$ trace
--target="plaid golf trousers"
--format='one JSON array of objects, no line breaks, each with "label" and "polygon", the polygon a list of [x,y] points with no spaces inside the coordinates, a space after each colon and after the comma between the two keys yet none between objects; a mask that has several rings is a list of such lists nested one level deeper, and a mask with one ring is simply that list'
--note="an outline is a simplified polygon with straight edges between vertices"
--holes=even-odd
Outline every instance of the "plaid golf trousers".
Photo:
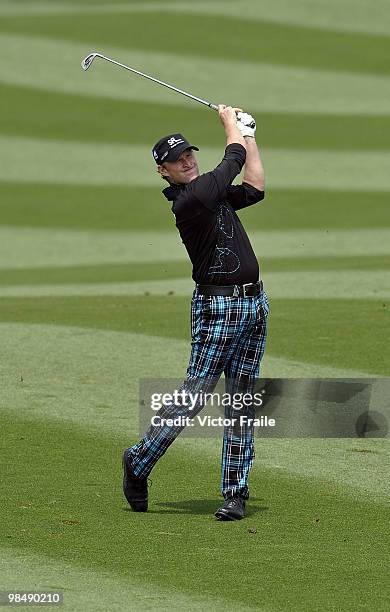
[{"label": "plaid golf trousers", "polygon": [[[196,288],[191,303],[191,320],[192,348],[186,378],[182,388],[192,392],[200,388],[210,390],[224,372],[226,380],[226,391],[231,394],[238,392],[243,393],[251,393],[256,379],[259,375],[260,362],[264,352],[267,332],[268,300],[264,290],[256,297],[212,296],[198,295]],[[235,494],[239,494],[245,499],[249,498],[248,478],[254,457],[254,438],[253,421],[240,424],[240,419],[236,419],[236,424],[224,427],[221,470],[221,491],[225,499]],[[135,476],[143,477],[148,476],[155,464],[182,430],[183,426],[152,425],[138,444],[132,446],[129,451]],[[161,408],[158,413],[161,419],[171,419],[180,415],[194,417],[204,406],[200,403],[189,413],[188,406],[173,404]],[[225,406],[225,417],[231,419],[237,415],[231,406]],[[249,419],[254,417],[254,408],[250,406],[245,409]]]}]

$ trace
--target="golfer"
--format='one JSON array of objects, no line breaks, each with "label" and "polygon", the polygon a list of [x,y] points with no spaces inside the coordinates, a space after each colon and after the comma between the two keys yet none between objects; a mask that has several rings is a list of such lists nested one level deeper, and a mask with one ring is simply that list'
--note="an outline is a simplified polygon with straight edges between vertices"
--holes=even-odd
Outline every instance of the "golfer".
[{"label": "golfer", "polygon": [[[192,347],[184,388],[188,390],[210,390],[224,372],[227,392],[251,393],[259,371],[260,361],[264,353],[267,327],[268,301],[259,277],[258,262],[246,233],[237,214],[239,210],[261,201],[264,197],[264,173],[255,137],[256,124],[252,117],[239,109],[219,104],[218,111],[226,136],[226,148],[222,161],[214,170],[200,175],[194,151],[200,150],[178,133],[163,137],[152,149],[158,172],[169,184],[162,192],[171,203],[178,229],[193,266],[192,277],[196,284],[191,305],[191,319]],[[254,457],[253,404],[244,408],[247,419],[237,419],[237,410],[231,406],[225,407],[225,417],[233,423],[225,426],[222,453],[221,490],[224,502],[214,515],[221,520],[238,520],[245,516],[245,502],[249,497],[248,478]],[[123,458],[124,477],[123,486],[125,496],[134,511],[148,511],[148,487],[147,478],[153,467],[184,427],[156,424],[151,426],[140,442],[124,451]],[[160,423],[180,416],[193,418],[203,407],[201,401],[191,412],[185,402],[162,406],[158,413]],[[244,167],[243,183],[236,185],[231,184]]]}]

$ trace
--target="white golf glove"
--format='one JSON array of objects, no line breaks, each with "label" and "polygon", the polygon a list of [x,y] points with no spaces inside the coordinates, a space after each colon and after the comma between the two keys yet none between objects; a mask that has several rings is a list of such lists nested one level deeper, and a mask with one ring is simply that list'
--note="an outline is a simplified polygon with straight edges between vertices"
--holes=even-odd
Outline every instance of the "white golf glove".
[{"label": "white golf glove", "polygon": [[256,136],[255,135],[256,127],[256,122],[254,118],[250,114],[243,112],[239,112],[237,115],[237,125],[243,137],[247,136],[252,137]]}]

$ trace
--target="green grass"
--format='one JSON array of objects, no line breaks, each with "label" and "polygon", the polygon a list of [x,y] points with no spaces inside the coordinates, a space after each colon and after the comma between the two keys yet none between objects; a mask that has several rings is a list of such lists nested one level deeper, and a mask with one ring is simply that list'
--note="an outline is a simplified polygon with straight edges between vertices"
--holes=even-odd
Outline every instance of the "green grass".
[{"label": "green grass", "polygon": [[[134,91],[127,75],[103,65],[84,77],[78,61],[95,46],[140,58],[140,68],[167,79],[201,95],[232,101],[235,96],[269,112],[256,113],[268,184],[265,202],[239,214],[244,224],[254,235],[264,278],[275,272],[313,272],[296,276],[303,299],[275,299],[272,295],[267,350],[271,371],[299,377],[308,371],[322,376],[326,367],[356,370],[365,375],[389,376],[388,301],[376,299],[336,299],[331,280],[327,299],[310,299],[315,279],[335,278],[335,286],[361,274],[371,292],[375,277],[384,296],[389,260],[381,243],[390,224],[388,191],[369,191],[387,185],[383,160],[390,150],[390,114],[384,106],[390,44],[390,38],[304,26],[311,20],[316,23],[326,4],[307,6],[307,2],[269,4],[250,3],[249,11],[264,10],[282,22],[227,17],[228,6],[221,2],[221,14],[193,14],[177,11],[92,13],[88,4],[110,4],[105,0],[74,0],[76,11],[85,4],[85,13],[28,16],[22,11],[36,2],[20,2],[18,17],[1,17],[0,32],[10,36],[1,67],[0,134],[4,142],[0,204],[1,258],[0,283],[24,294],[0,299],[0,322],[2,326],[0,417],[2,456],[0,544],[4,547],[3,588],[50,586],[64,591],[67,610],[193,610],[326,611],[388,610],[388,444],[386,440],[257,439],[248,517],[240,523],[220,524],[212,516],[219,503],[220,440],[179,439],[153,471],[149,514],[131,514],[121,492],[121,449],[136,441],[138,380],[151,374],[170,376],[184,374],[190,347],[189,296],[27,297],[38,285],[64,285],[74,285],[165,280],[167,295],[175,278],[188,278],[192,270],[184,251],[163,249],[163,232],[176,232],[169,205],[156,187],[88,186],[88,180],[109,181],[116,171],[135,181],[128,155],[147,151],[164,133],[180,131],[201,148],[200,161],[224,145],[216,114],[151,87]],[[349,4],[333,1],[326,6],[326,14],[345,20]],[[349,26],[364,29],[365,2],[358,2]],[[297,186],[318,180],[313,189],[291,188],[298,172]],[[86,168],[91,152],[96,155],[95,175]],[[90,593],[86,574],[97,585]],[[153,236],[144,246],[143,233]],[[340,236],[337,245],[326,239]],[[272,181],[286,188],[273,189]]]},{"label": "green grass", "polygon": [[[388,320],[388,303],[382,300],[311,300],[271,299],[270,329],[267,353],[295,360],[357,370],[387,376],[390,351],[384,330]],[[155,296],[123,297],[13,298],[0,298],[0,322],[46,323],[133,332],[171,338],[189,339],[189,299],[170,295],[162,298]]]},{"label": "green grass", "polygon": [[[141,13],[90,14],[87,9],[85,14],[54,16],[30,16],[25,18],[3,17],[0,24],[1,32],[18,33],[89,43],[93,46],[98,43],[101,48],[105,45],[127,48],[134,48],[192,55],[236,60],[268,62],[279,65],[302,66],[320,69],[389,75],[390,70],[387,56],[390,46],[389,38],[384,36],[342,32],[282,24],[265,21],[251,21],[211,15],[203,16],[174,13],[174,21],[171,14],[165,12]],[[167,36],[173,25],[175,36]]]},{"label": "green grass", "polygon": [[[310,601],[320,610],[387,609],[388,584],[384,559],[388,557],[388,547],[382,534],[387,531],[389,508],[383,503],[363,501],[335,484],[306,477],[295,477],[258,465],[251,480],[253,498],[249,505],[248,519],[240,523],[217,523],[211,516],[220,502],[218,495],[218,456],[188,455],[185,444],[176,443],[154,471],[149,514],[137,515],[129,512],[121,491],[120,449],[130,442],[124,435],[113,436],[90,433],[69,424],[55,424],[47,420],[26,420],[21,417],[1,415],[4,454],[2,480],[4,513],[1,528],[1,542],[8,548],[46,555],[53,559],[72,563],[74,567],[86,567],[112,575],[120,575],[145,585],[145,597],[159,587],[213,596],[242,607],[279,610],[303,610]],[[191,488],[187,482],[187,471],[191,470]],[[353,452],[345,458],[353,466]],[[24,457],[28,448],[28,472]],[[68,584],[63,580],[66,599]],[[351,443],[346,441],[345,449],[351,448]]]},{"label": "green grass", "polygon": [[[188,261],[174,262],[170,261],[162,262],[155,263],[110,264],[27,268],[13,268],[0,269],[0,285],[12,286],[25,285],[31,286],[49,284],[78,284],[128,282],[182,278],[191,276],[191,265]],[[261,258],[261,266],[268,272],[290,271],[293,265],[294,271],[349,270],[387,270],[389,266],[389,256],[367,256],[365,257],[296,257],[293,262],[288,258]]]},{"label": "green grass", "polygon": [[[2,95],[0,99],[0,133],[9,135],[60,140],[121,143],[154,143],[162,132],[161,117],[161,105],[148,102],[127,101],[58,93],[49,91],[44,92],[21,86],[2,84]],[[262,147],[293,148],[297,150],[315,149],[352,150],[388,150],[390,146],[390,116],[376,116],[272,113],[264,112],[256,115]],[[194,105],[180,106],[172,104],[164,115],[164,133],[175,132],[179,129],[202,146],[220,146],[221,139],[220,128],[212,113],[205,113],[203,108]],[[147,122],[131,121],[136,117],[148,116]],[[26,113],[26,107],[35,109],[33,113]]]},{"label": "green grass", "polygon": [[[171,205],[161,193],[159,187],[136,187],[69,185],[23,184],[0,182],[1,219],[0,225],[55,228],[121,230],[148,230],[153,229],[174,230],[174,220],[170,211]],[[387,192],[334,191],[330,194],[327,190],[273,189],[267,190],[264,201],[238,214],[248,229],[279,230],[329,228],[339,229],[390,227]],[[165,186],[162,181],[161,191]]]}]

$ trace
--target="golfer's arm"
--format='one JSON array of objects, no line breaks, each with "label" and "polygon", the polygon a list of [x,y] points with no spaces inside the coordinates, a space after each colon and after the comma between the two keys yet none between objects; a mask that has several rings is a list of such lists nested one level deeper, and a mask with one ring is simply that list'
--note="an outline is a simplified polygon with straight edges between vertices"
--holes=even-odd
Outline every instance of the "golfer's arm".
[{"label": "golfer's arm", "polygon": [[226,145],[237,143],[242,145],[246,150],[247,146],[247,143],[236,124],[225,126],[226,141]]},{"label": "golfer's arm", "polygon": [[246,160],[244,168],[244,174],[243,181],[251,185],[260,191],[264,191],[265,187],[265,179],[263,166],[257,144],[254,137],[245,137],[246,152]]}]

